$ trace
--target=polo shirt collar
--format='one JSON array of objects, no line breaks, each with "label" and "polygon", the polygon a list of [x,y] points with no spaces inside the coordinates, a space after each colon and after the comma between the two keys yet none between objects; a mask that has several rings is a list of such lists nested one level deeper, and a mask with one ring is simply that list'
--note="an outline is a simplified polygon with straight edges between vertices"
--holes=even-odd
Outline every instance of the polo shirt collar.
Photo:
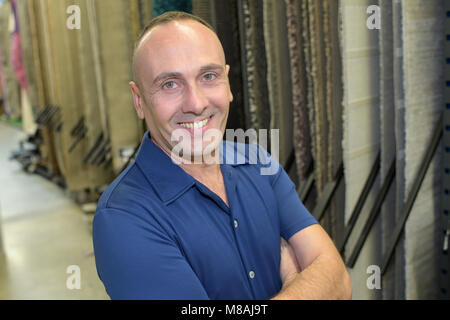
[{"label": "polo shirt collar", "polygon": [[183,169],[173,162],[171,158],[159,147],[155,144],[149,136],[148,130],[144,135],[136,159],[136,164],[142,171],[146,178],[153,187],[159,197],[164,203],[168,203],[177,198],[180,194],[188,189],[195,183],[195,179],[184,171]]},{"label": "polo shirt collar", "polygon": [[[151,140],[148,130],[144,135],[135,161],[137,165],[143,172],[146,178],[153,187],[160,199],[166,204],[170,203],[193,186],[197,182],[194,178],[183,170],[180,166],[173,162],[171,158],[158,146]],[[239,154],[235,156],[235,152],[234,144],[223,140],[220,147],[220,155],[222,159],[223,166],[228,167],[228,171],[234,167],[248,162],[247,158]],[[234,161],[227,160],[225,159],[234,159]]]}]

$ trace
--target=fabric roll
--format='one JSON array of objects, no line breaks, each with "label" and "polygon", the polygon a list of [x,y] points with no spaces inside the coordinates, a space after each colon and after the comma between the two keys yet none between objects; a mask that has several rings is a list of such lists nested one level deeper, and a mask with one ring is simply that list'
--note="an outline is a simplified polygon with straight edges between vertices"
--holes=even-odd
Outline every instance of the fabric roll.
[{"label": "fabric roll", "polygon": [[309,34],[311,46],[311,67],[312,87],[314,98],[314,112],[315,138],[316,142],[315,147],[315,162],[316,186],[319,197],[326,182],[327,174],[327,135],[326,97],[325,80],[326,74],[325,67],[325,54],[323,46],[323,13],[322,2],[308,0],[309,30]]},{"label": "fabric roll", "polygon": [[301,0],[301,8],[302,38],[304,58],[305,63],[306,77],[306,103],[305,103],[309,117],[309,125],[311,141],[311,146],[312,158],[316,161],[316,135],[315,116],[314,101],[313,84],[312,73],[311,52],[311,48],[309,30],[310,28],[309,19],[308,0]]},{"label": "fabric roll", "polygon": [[[270,130],[279,129],[279,160],[282,165],[286,164],[290,154],[293,149],[293,141],[292,134],[293,132],[291,74],[290,76],[289,53],[289,49],[287,40],[286,9],[283,1],[279,1],[263,0],[263,6],[264,28],[264,40],[267,64],[267,80],[268,96],[270,111]],[[272,154],[275,146],[271,146]]]},{"label": "fabric roll", "polygon": [[[26,3],[26,19],[23,20],[29,23],[30,36],[31,40],[29,44],[32,46],[32,68],[26,70],[29,82],[29,88],[31,103],[37,103],[37,112],[41,111],[49,102],[54,95],[53,87],[50,82],[51,66],[51,53],[48,39],[49,35],[48,30],[47,19],[43,19],[43,3],[40,1],[19,1],[19,8]],[[40,164],[50,170],[56,176],[61,176],[63,168],[61,166],[62,161],[54,145],[54,137],[52,131],[49,127],[44,127],[40,130],[43,141],[39,148],[41,159]],[[36,96],[33,98],[34,83],[36,86]],[[32,71],[35,76],[30,76]],[[26,29],[22,26],[22,30]],[[28,48],[25,44],[24,48]]]},{"label": "fabric roll", "polygon": [[[394,1],[392,4],[393,26],[393,43],[394,57],[393,64],[394,70],[393,74],[394,78],[394,97],[395,119],[396,170],[396,183],[395,187],[396,198],[395,221],[399,221],[400,216],[404,201],[405,195],[405,138],[405,119],[404,96],[403,54],[404,50],[402,38],[403,33],[402,30],[403,26],[402,21],[402,1]],[[394,292],[395,299],[405,299],[405,277],[404,272],[405,264],[404,241],[404,233],[400,238],[395,251],[393,260],[395,277]]]},{"label": "fabric roll", "polygon": [[257,0],[239,0],[239,22],[241,37],[241,46],[243,61],[242,66],[245,70],[244,75],[244,96],[246,119],[246,127],[257,130],[270,128],[270,111],[267,99],[268,93],[266,80],[267,76],[267,68],[263,34],[263,19],[262,2]]},{"label": "fabric roll", "polygon": [[[386,175],[395,157],[396,148],[395,139],[395,115],[393,65],[394,58],[393,41],[393,31],[392,0],[380,0],[379,4],[380,8],[381,24],[379,34],[380,58],[380,128],[381,138],[380,173],[381,183],[384,183]],[[396,205],[395,192],[395,179],[390,189],[382,206],[379,218],[382,224],[380,238],[381,236],[382,252],[383,256],[390,244],[390,238],[395,226],[395,209]],[[393,267],[391,263],[382,279],[382,299],[387,300],[395,299],[394,294],[395,275]]]},{"label": "fabric roll", "polygon": [[245,119],[245,108],[243,88],[243,71],[241,63],[241,51],[239,30],[238,9],[238,3],[234,0],[229,0],[225,1],[220,1],[212,2],[212,22],[224,50],[226,62],[230,67],[228,76],[231,90],[233,96],[233,100],[230,104],[228,121],[227,122],[227,129],[247,129]]},{"label": "fabric roll", "polygon": [[[340,14],[338,2],[331,0],[323,1],[324,37],[324,41],[326,64],[326,88],[327,122],[328,130],[327,143],[328,147],[327,154],[327,182],[334,180],[337,171],[342,161],[342,140],[343,136],[342,115],[342,92],[343,88],[342,83],[341,49],[340,47],[339,30],[341,30]],[[330,228],[330,234],[337,243],[340,243],[344,231],[345,193],[344,183],[341,183],[334,195],[328,209]]]},{"label": "fabric roll", "polygon": [[214,25],[212,12],[212,8],[213,4],[212,1],[206,0],[192,0],[192,13],[197,16],[201,18],[212,25]]},{"label": "fabric roll", "polygon": [[11,53],[10,51],[11,59],[11,64],[13,68],[16,78],[22,90],[27,90],[27,84],[26,73],[23,58],[21,43],[21,38],[19,28],[19,24],[17,12],[16,2],[13,0],[11,0],[11,6],[14,19],[14,28],[11,37],[12,37],[11,44]]},{"label": "fabric roll", "polygon": [[[379,62],[378,31],[366,28],[366,9],[373,1],[344,0],[340,2],[342,15],[342,61],[344,89],[343,93],[344,123],[343,156],[344,162],[345,200],[345,218],[347,223],[374,163],[380,147],[379,106]],[[379,290],[372,290],[367,287],[367,269],[369,265],[381,265],[381,257],[379,236],[381,225],[378,219],[370,231],[353,268],[349,270],[352,281],[353,293],[353,299],[378,299],[380,294]],[[378,176],[373,186],[350,237],[345,250],[345,256],[348,257],[353,250],[372,206],[380,186],[380,180]]]},{"label": "fabric roll", "polygon": [[141,29],[145,27],[151,20],[153,16],[153,1],[151,0],[138,0],[138,11],[139,15],[140,27]]},{"label": "fabric roll", "polygon": [[309,116],[307,106],[307,81],[306,68],[304,54],[304,43],[302,35],[303,30],[302,19],[302,0],[285,0],[287,21],[287,31],[289,47],[289,54],[291,70],[293,117],[294,145],[297,171],[298,178],[300,182],[304,181],[307,177],[308,171],[312,161],[311,141],[309,123]]},{"label": "fabric roll", "polygon": [[[77,33],[81,69],[85,71],[81,73],[81,95],[83,100],[82,107],[85,123],[88,128],[88,132],[86,136],[86,142],[83,147],[82,155],[85,156],[96,142],[100,133],[106,137],[108,132],[106,114],[103,114],[106,110],[104,99],[104,92],[101,85],[97,84],[97,72],[101,72],[99,63],[97,50],[93,47],[99,46],[96,40],[98,36],[98,31],[92,20],[88,10],[92,9],[91,3],[85,0],[78,1],[80,8],[80,15],[88,18],[84,20],[84,25]],[[109,183],[113,178],[112,170],[105,170],[100,167],[92,165],[87,160],[83,164],[83,170],[91,188],[98,187]]]},{"label": "fabric roll", "polygon": [[[132,63],[133,41],[132,35],[129,31],[131,27],[131,13],[128,1],[117,1],[113,7],[108,0],[97,0],[95,3],[96,21],[97,19],[101,67],[101,86],[104,91],[107,120],[111,144],[112,166],[115,173],[120,171],[127,159],[120,156],[120,150],[124,148],[134,148],[141,138],[143,133],[143,127],[142,123],[137,116],[133,105],[132,96],[129,88],[128,83],[132,78]],[[116,50],[110,50],[112,45]]]},{"label": "fabric roll", "polygon": [[[405,124],[405,196],[409,195],[412,185],[441,113],[444,102],[442,89],[441,85],[444,81],[442,64],[444,48],[444,20],[443,1],[439,0],[431,1],[408,0],[402,1],[403,29],[402,27],[403,53]],[[439,232],[441,205],[441,198],[442,148],[438,148],[429,167],[405,226],[405,299],[435,299],[439,297],[438,269],[439,263],[438,259],[442,245]]]},{"label": "fabric roll", "polygon": [[11,51],[13,43],[11,35],[15,28],[15,20],[10,2],[3,2],[0,6],[0,50],[2,50],[2,65],[4,84],[3,92],[4,104],[4,108],[7,116],[13,120],[20,120],[21,115],[20,98],[20,88],[15,75],[13,67],[11,63]]},{"label": "fabric roll", "polygon": [[39,90],[42,90],[42,85],[40,82],[40,72],[35,68],[39,66],[39,62],[35,65],[37,59],[39,58],[35,41],[37,40],[35,32],[32,28],[35,18],[28,15],[30,5],[25,1],[16,1],[19,25],[24,68],[27,85],[26,91],[28,95],[32,110],[33,115],[37,114],[38,109],[44,104],[42,94]]}]

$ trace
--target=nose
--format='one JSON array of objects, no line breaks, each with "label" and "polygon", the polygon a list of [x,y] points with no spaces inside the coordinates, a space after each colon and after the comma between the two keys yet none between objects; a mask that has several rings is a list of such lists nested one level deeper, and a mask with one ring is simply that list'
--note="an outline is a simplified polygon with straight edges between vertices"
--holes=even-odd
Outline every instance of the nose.
[{"label": "nose", "polygon": [[185,97],[183,103],[182,111],[185,113],[193,113],[197,115],[201,115],[206,107],[207,107],[208,101],[206,96],[202,89],[198,87],[199,86],[195,84],[189,86],[185,92]]}]

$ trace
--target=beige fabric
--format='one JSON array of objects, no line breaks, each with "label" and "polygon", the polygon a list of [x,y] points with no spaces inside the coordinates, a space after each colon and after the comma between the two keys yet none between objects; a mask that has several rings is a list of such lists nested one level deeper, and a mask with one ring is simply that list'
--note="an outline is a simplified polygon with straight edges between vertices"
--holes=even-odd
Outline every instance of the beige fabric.
[{"label": "beige fabric", "polygon": [[[347,222],[372,167],[380,146],[379,111],[379,62],[378,33],[366,28],[366,8],[373,3],[369,0],[342,0],[341,5],[342,19],[342,47],[344,96],[343,97],[344,119],[344,137],[343,142],[344,176],[346,188],[345,195],[345,217]],[[353,285],[353,299],[373,299],[379,297],[379,290],[371,290],[367,288],[367,275],[366,270],[369,265],[381,265],[381,258],[379,244],[380,223],[378,219],[370,232],[353,269],[349,270]],[[379,180],[378,178],[368,198],[346,247],[346,254],[352,251],[367,217],[370,208],[379,189]]]},{"label": "beige fabric", "polygon": [[143,132],[143,127],[142,123],[138,118],[134,109],[131,92],[128,83],[132,78],[132,71],[131,67],[132,51],[134,43],[132,35],[130,31],[131,26],[130,19],[130,10],[127,0],[115,0],[113,5],[111,0],[97,0],[95,3],[97,18],[101,55],[102,77],[105,99],[105,103],[107,107],[108,126],[111,141],[113,160],[113,167],[115,172],[121,169],[124,163],[123,159],[119,158],[119,150],[123,147],[135,146],[141,139]]},{"label": "beige fabric", "polygon": [[14,21],[12,10],[9,2],[4,2],[0,7],[0,49],[2,50],[1,54],[3,61],[2,67],[5,86],[3,94],[6,99],[6,106],[9,111],[9,119],[20,120],[21,115],[20,94],[20,88],[15,76],[10,60],[11,31],[15,26],[10,24]]}]

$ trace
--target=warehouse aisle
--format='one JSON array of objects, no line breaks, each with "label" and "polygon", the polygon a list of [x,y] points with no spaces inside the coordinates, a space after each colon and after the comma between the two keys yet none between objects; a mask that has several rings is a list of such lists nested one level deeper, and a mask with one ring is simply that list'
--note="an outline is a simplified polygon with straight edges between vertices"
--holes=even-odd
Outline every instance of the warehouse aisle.
[{"label": "warehouse aisle", "polygon": [[[24,137],[24,133],[16,127],[0,122],[0,231],[2,246],[0,244],[0,299],[108,299],[101,282],[97,276],[92,252],[91,225],[92,216],[87,215],[56,185],[39,176],[28,174],[22,170],[18,162],[8,160],[12,150],[18,149],[18,141]],[[66,269],[72,265],[79,266],[81,289],[68,289],[66,285],[67,279],[72,276]]]}]

